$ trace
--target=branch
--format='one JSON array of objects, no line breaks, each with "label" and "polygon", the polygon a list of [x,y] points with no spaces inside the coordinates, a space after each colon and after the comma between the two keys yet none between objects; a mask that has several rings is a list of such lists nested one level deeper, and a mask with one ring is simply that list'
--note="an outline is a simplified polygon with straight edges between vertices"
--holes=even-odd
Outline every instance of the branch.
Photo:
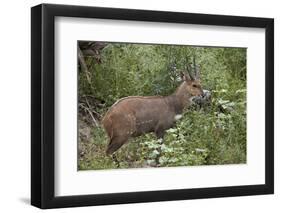
[{"label": "branch", "polygon": [[88,83],[91,83],[91,80],[89,75],[90,73],[88,70],[86,63],[84,59],[84,56],[79,46],[78,47],[78,57],[82,70],[85,72]]},{"label": "branch", "polygon": [[99,125],[95,118],[94,117],[91,111],[88,107],[84,106],[84,104],[79,104],[79,106],[89,113],[89,114],[91,117],[93,121],[93,125],[94,127],[98,127]]}]

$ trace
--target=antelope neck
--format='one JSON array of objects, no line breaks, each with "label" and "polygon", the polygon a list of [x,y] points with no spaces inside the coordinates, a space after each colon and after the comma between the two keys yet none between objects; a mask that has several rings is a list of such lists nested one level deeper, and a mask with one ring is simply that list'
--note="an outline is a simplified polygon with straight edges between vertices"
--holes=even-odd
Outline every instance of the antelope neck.
[{"label": "antelope neck", "polygon": [[177,89],[173,95],[167,96],[168,100],[168,102],[171,108],[173,108],[176,114],[182,114],[184,108],[188,105],[189,101],[190,98],[192,97],[191,94],[187,93],[186,89],[184,87],[186,83],[187,82],[183,82]]}]

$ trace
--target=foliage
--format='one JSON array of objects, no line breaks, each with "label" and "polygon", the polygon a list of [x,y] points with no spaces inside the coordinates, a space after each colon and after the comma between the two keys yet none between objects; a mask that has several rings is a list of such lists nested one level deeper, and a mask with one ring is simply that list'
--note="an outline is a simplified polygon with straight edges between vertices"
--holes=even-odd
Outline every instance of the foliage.
[{"label": "foliage", "polygon": [[[102,104],[94,106],[94,111],[102,116],[114,102],[123,97],[141,95],[170,95],[179,84],[179,70],[186,69],[187,64],[191,63],[194,56],[196,57],[196,63],[201,66],[201,80],[203,88],[210,90],[212,94],[212,101],[209,107],[200,108],[193,106],[186,110],[182,119],[178,121],[176,126],[168,130],[162,145],[153,134],[148,134],[132,139],[117,152],[117,157],[121,162],[121,168],[144,167],[155,166],[155,157],[161,149],[160,166],[180,166],[203,165],[233,164],[246,163],[246,49],[240,48],[219,48],[163,45],[148,45],[130,44],[108,43],[101,53],[101,64],[90,58],[85,58],[90,72],[90,83],[87,79],[86,73],[79,69],[79,101],[85,96],[92,96],[98,100],[102,100]],[[79,114],[79,122],[91,130],[86,139],[79,134],[79,159],[78,166],[80,170],[117,168],[110,157],[105,156],[105,151],[107,144],[107,137],[102,127],[93,127],[89,123],[85,123],[84,114]]]}]

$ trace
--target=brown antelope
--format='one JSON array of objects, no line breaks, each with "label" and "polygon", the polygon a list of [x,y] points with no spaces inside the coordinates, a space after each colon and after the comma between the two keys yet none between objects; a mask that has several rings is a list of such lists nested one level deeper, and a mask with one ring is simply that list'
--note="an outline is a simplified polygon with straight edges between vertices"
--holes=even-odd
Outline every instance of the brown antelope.
[{"label": "brown antelope", "polygon": [[[203,91],[201,87],[198,68],[195,68],[195,77],[194,77],[186,72],[181,74],[183,82],[179,86],[174,93],[168,96],[133,96],[122,98],[112,105],[103,118],[102,123],[109,137],[109,143],[106,152],[107,155],[111,155],[116,151],[132,137],[136,137],[150,132],[154,132],[157,138],[162,141],[166,130],[174,126],[176,121],[181,118],[184,108],[191,104],[191,99],[195,96],[199,96],[203,95]],[[117,160],[113,154],[114,160]]]}]

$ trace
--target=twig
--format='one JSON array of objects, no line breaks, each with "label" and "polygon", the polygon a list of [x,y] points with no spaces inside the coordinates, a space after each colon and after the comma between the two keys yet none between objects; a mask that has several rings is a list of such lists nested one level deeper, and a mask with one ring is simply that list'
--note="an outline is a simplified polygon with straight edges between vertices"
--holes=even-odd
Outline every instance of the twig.
[{"label": "twig", "polygon": [[82,104],[79,104],[83,109],[89,113],[93,121],[94,125],[92,126],[97,127],[99,126],[99,125],[95,118],[94,117],[90,109]]},{"label": "twig", "polygon": [[88,107],[92,113],[93,110],[94,113],[100,117],[101,117],[101,115],[93,109],[91,105],[89,103],[87,97],[85,97],[86,105],[87,103]]}]

